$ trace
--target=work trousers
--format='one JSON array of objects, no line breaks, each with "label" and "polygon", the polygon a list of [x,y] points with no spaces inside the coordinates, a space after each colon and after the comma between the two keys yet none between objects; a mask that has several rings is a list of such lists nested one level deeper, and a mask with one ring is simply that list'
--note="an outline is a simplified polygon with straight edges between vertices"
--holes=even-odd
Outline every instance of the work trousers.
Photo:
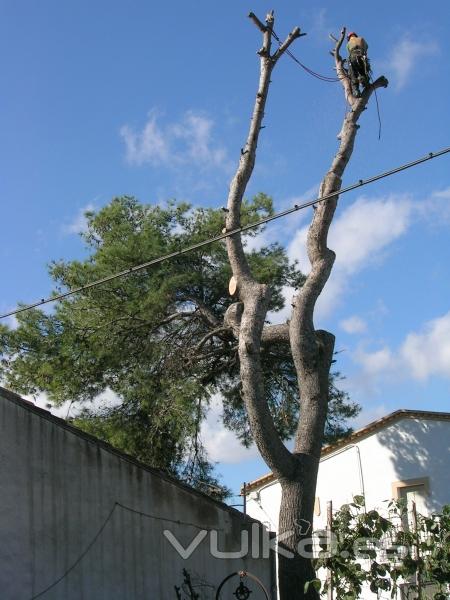
[{"label": "work trousers", "polygon": [[349,67],[348,71],[351,82],[353,96],[360,96],[359,84],[362,84],[363,88],[369,86],[369,74],[370,66],[367,57],[359,50],[355,50],[350,54],[349,61]]}]

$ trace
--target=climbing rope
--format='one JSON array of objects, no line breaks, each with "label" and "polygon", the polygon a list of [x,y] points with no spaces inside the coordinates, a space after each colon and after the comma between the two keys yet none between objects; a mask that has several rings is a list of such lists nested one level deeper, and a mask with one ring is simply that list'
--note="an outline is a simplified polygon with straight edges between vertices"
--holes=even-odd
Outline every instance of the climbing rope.
[{"label": "climbing rope", "polygon": [[[332,77],[320,74],[314,71],[305,65],[300,61],[298,59],[288,48],[286,52],[290,57],[292,59],[303,69],[309,74],[318,79],[325,82],[334,83],[340,81],[340,77]],[[281,40],[272,28],[271,33],[274,38],[278,43],[280,47],[282,44]]]},{"label": "climbing rope", "polygon": [[[305,65],[287,48],[286,52],[303,70],[312,76],[322,81],[329,83],[335,83],[340,81],[341,77],[330,77],[316,72]],[[375,99],[376,101],[377,114],[379,126],[378,137],[379,141],[381,138],[381,126],[382,128],[379,104],[376,88],[374,88]],[[371,75],[371,69],[366,56],[364,56],[364,61],[367,78],[373,86],[374,83]],[[278,43],[280,47],[282,43],[281,40],[272,28],[271,34]],[[347,74],[346,77],[350,77]]]},{"label": "climbing rope", "polygon": [[[378,140],[382,139],[381,138],[381,132],[382,124],[381,120],[379,104],[377,92],[376,88],[374,86],[374,92],[376,103],[377,112],[379,127],[378,136]],[[374,83],[371,74],[369,74],[369,79],[372,84]]]}]

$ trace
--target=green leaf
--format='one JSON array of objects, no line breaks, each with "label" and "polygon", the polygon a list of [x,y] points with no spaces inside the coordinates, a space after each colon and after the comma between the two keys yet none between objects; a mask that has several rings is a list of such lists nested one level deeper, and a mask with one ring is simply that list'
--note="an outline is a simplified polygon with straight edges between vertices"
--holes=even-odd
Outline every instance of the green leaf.
[{"label": "green leaf", "polygon": [[365,499],[363,495],[357,495],[353,496],[353,501],[356,506],[363,507],[365,504]]},{"label": "green leaf", "polygon": [[310,586],[311,586],[318,592],[320,591],[322,583],[319,579],[315,579],[305,582],[304,587],[304,593],[306,594],[308,591]]}]

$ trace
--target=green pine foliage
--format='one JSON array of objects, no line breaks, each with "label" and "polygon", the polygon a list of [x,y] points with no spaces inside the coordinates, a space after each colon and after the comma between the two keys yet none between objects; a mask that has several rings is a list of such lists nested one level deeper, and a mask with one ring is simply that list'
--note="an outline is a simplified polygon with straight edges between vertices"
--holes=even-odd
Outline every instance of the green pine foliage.
[{"label": "green pine foliage", "polygon": [[[1,377],[5,384],[19,393],[30,394],[46,393],[51,403],[58,405],[69,399],[79,408],[74,419],[75,424],[141,460],[196,485],[218,486],[201,444],[199,429],[213,395],[219,393],[224,397],[224,422],[247,446],[251,440],[240,391],[238,356],[236,341],[229,331],[211,332],[223,326],[224,313],[233,301],[227,293],[231,273],[224,242],[216,243],[72,296],[56,304],[51,312],[35,309],[19,314],[17,329],[0,328]],[[217,235],[225,223],[223,210],[194,208],[185,203],[170,202],[166,206],[145,205],[130,197],[120,197],[98,211],[86,213],[88,228],[82,236],[87,248],[87,259],[52,262],[49,270],[55,293],[75,288]],[[272,346],[262,350],[268,400],[278,429],[285,440],[293,434],[298,416],[298,392],[296,376],[288,348]],[[283,309],[282,287],[300,287],[305,279],[295,264],[290,263],[282,246],[276,243],[247,254],[252,269],[259,281],[270,284],[272,290],[271,311]],[[336,376],[330,382],[331,397],[327,441],[349,433],[344,420],[357,414],[359,407],[350,402],[346,394],[335,388]],[[251,223],[273,213],[272,200],[263,193],[242,205],[242,224]],[[112,390],[120,400],[119,405],[94,408],[91,401],[106,390]],[[259,233],[260,229],[247,232],[246,239]]]}]

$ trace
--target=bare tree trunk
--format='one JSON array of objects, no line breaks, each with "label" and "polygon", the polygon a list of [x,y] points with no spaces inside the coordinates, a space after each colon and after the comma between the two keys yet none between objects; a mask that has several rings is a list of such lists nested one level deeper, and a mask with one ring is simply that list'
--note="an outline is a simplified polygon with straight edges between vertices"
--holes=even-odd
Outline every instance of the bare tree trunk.
[{"label": "bare tree trunk", "polygon": [[[308,546],[312,530],[314,502],[318,469],[328,406],[329,375],[334,348],[334,337],[330,332],[315,330],[313,320],[315,304],[331,272],[336,254],[327,247],[328,231],[336,209],[342,174],[351,156],[358,126],[357,122],[375,88],[387,86],[387,80],[382,77],[365,90],[361,98],[352,97],[349,80],[339,53],[345,34],[344,28],[334,50],[336,68],[351,108],[345,119],[339,136],[340,146],[329,170],[324,178],[320,190],[320,198],[336,192],[336,196],[317,204],[308,234],[307,247],[311,270],[295,301],[289,326],[276,326],[268,327],[264,325],[270,294],[269,286],[258,283],[252,276],[245,254],[240,233],[227,238],[227,250],[234,277],[238,284],[240,303],[230,306],[228,318],[239,341],[240,373],[244,399],[253,436],[263,458],[281,483],[282,497],[279,521],[279,589],[281,600],[308,599],[318,598],[318,594],[312,585],[305,594],[305,583],[315,578]],[[289,452],[278,435],[265,396],[259,349],[263,340],[266,345],[272,342],[290,342],[292,356],[297,373],[300,392],[300,415],[293,453]],[[257,144],[273,69],[278,59],[300,33],[297,27],[271,56],[271,42],[274,18],[273,12],[266,16],[265,26],[252,12],[250,16],[263,34],[263,46],[259,53],[261,61],[260,80],[247,141],[241,152],[239,166],[230,186],[226,226],[229,231],[239,227],[242,198],[254,166]]]},{"label": "bare tree trunk", "polygon": [[278,561],[278,582],[280,598],[284,600],[288,598],[315,598],[315,589],[311,587],[308,594],[303,594],[305,582],[310,581],[316,577],[311,561],[311,550],[312,518],[314,502],[315,481],[317,477],[318,462],[307,464],[299,458],[295,480],[280,480],[282,492],[282,501],[279,516]]},{"label": "bare tree trunk", "polygon": [[[289,566],[289,561],[285,559],[280,563],[279,572],[280,598],[284,600],[296,598],[319,598],[317,591],[311,585],[305,595],[304,588],[307,575],[315,578],[311,563],[302,550],[305,536],[301,528],[290,529],[295,521],[289,513],[295,513],[305,522],[313,523],[314,500],[319,462],[328,407],[328,383],[334,348],[334,335],[326,331],[315,330],[313,321],[315,304],[329,277],[335,260],[335,253],[327,247],[328,232],[336,209],[338,199],[337,195],[316,205],[307,238],[307,248],[311,270],[294,303],[290,325],[290,338],[292,354],[297,373],[300,392],[300,418],[296,434],[293,455],[297,462],[295,482],[282,483],[282,497],[279,521],[279,535],[284,536],[288,530],[293,532],[288,538],[291,551],[300,550],[294,562],[299,561],[299,571]],[[319,198],[340,191],[341,178],[351,156],[358,127],[357,122],[375,88],[387,86],[387,80],[382,76],[358,98],[352,97],[350,84],[339,51],[346,33],[344,28],[334,50],[337,73],[342,83],[351,108],[345,118],[338,138],[340,142],[338,151],[320,187]]]},{"label": "bare tree trunk", "polygon": [[[258,283],[252,276],[245,254],[240,234],[227,238],[227,251],[234,277],[237,281],[240,299],[243,304],[243,310],[240,316],[238,336],[239,344],[240,371],[243,393],[252,432],[260,453],[270,468],[279,474],[293,464],[290,453],[283,444],[276,431],[265,397],[260,356],[261,341],[270,295],[269,287]],[[301,35],[298,27],[294,28],[287,38],[272,55],[271,46],[274,18],[273,11],[266,16],[265,25],[251,12],[249,16],[263,33],[263,47],[259,50],[260,60],[260,76],[250,128],[245,146],[242,150],[238,168],[230,185],[226,229],[231,230],[239,228],[242,199],[255,164],[256,151],[269,89],[271,74],[278,60],[294,40]]]}]

